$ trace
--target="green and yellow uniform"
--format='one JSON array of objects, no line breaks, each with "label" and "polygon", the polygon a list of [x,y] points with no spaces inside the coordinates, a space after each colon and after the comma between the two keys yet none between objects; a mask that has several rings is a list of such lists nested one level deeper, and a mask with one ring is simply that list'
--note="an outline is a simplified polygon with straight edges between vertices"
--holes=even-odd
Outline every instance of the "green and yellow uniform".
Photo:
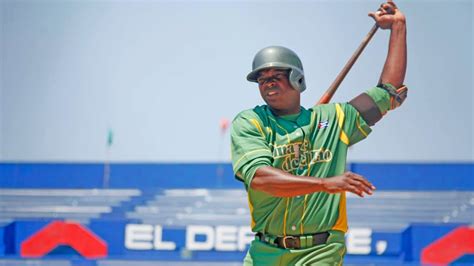
[{"label": "green and yellow uniform", "polygon": [[[244,182],[248,195],[248,199],[251,216],[251,227],[254,232],[274,236],[301,235],[309,235],[321,232],[329,232],[330,236],[326,244],[299,249],[283,249],[258,240],[253,240],[244,264],[267,265],[299,265],[315,263],[319,265],[339,265],[345,252],[344,234],[347,230],[346,201],[345,193],[333,194],[322,192],[293,197],[275,197],[263,192],[252,189],[250,185],[256,170],[263,166],[272,166],[283,170],[294,175],[324,178],[340,175],[345,172],[348,147],[362,140],[370,133],[371,129],[353,106],[346,103],[336,103],[334,104],[318,105],[308,109],[301,107],[299,114],[280,117],[274,115],[268,106],[264,105],[239,113],[233,121],[231,137],[233,170],[237,179]],[[390,107],[390,96],[386,90],[375,87],[366,92],[374,101],[383,115]]]}]

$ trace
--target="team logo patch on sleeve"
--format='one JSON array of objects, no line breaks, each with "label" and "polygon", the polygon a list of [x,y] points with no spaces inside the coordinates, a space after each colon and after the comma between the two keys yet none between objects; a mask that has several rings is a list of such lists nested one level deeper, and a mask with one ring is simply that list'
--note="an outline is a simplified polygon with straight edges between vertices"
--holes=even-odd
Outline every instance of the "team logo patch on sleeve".
[{"label": "team logo patch on sleeve", "polygon": [[328,120],[324,121],[322,121],[318,123],[318,129],[323,129],[327,127],[328,125]]}]

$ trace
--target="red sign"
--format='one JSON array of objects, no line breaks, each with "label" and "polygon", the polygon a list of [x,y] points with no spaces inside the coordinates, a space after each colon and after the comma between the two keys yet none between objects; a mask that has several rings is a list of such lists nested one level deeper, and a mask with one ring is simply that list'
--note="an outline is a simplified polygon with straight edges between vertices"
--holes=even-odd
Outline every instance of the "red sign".
[{"label": "red sign", "polygon": [[107,243],[87,228],[80,224],[74,222],[54,221],[49,224],[21,243],[21,257],[32,257],[36,258],[44,256],[61,244],[69,246],[86,258],[92,259],[103,258],[107,256],[108,252],[108,248]]},{"label": "red sign", "polygon": [[424,248],[421,254],[421,263],[431,265],[447,265],[467,254],[474,254],[474,228],[470,227],[462,226],[455,229],[431,244]]}]

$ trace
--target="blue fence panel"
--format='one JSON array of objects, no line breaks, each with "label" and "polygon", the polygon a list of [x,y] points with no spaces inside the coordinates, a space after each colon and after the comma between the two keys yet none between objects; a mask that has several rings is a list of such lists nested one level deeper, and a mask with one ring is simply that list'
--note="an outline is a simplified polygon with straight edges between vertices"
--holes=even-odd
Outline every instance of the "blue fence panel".
[{"label": "blue fence panel", "polygon": [[[230,164],[205,163],[201,164],[182,164],[178,163],[172,164],[163,164],[115,163],[110,165],[110,175],[108,183],[110,188],[235,188],[242,188],[243,184],[235,179]],[[368,178],[381,190],[451,190],[470,191],[474,190],[474,163],[419,164],[403,163],[353,163],[349,167],[352,171],[360,174]],[[0,163],[0,187],[9,188],[99,188],[104,186],[104,164],[98,163],[83,164],[71,163]]]},{"label": "blue fence panel", "polygon": [[470,191],[474,190],[474,163],[421,163],[417,164],[411,163],[354,163],[350,165],[351,171],[362,175],[371,180],[378,189],[385,190],[425,190],[423,191],[449,190]]}]

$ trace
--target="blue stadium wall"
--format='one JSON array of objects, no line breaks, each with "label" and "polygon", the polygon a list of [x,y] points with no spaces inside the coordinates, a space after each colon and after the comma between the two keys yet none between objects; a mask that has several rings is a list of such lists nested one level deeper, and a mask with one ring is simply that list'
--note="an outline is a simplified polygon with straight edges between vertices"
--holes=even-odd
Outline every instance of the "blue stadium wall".
[{"label": "blue stadium wall", "polygon": [[[104,164],[96,163],[1,163],[0,168],[0,188],[48,188],[73,189],[104,188],[116,189],[133,188],[140,189],[145,196],[163,189],[180,188],[206,188],[243,189],[243,185],[234,179],[230,164],[143,164],[115,163],[110,165],[109,179],[104,180]],[[89,224],[84,226],[107,244],[108,249],[106,259],[156,260],[167,261],[241,261],[248,246],[242,247],[236,242],[233,250],[221,250],[216,244],[206,249],[190,250],[186,245],[187,232],[193,225],[181,228],[152,225],[154,230],[161,230],[160,240],[150,239],[150,247],[142,250],[132,250],[126,247],[126,228],[138,223],[127,218],[123,217],[103,217],[92,220]],[[379,190],[440,191],[474,191],[474,163],[438,164],[361,163],[348,164],[348,169],[365,176],[371,180]],[[371,248],[364,254],[348,254],[346,258],[347,263],[370,262],[382,265],[419,265],[420,255],[423,248],[456,229],[463,228],[468,224],[412,224],[402,232],[385,232],[371,231],[370,238]],[[4,258],[21,258],[20,251],[23,242],[43,229],[54,220],[27,221],[17,220],[0,228],[0,256]],[[68,258],[73,259],[80,259],[80,255],[68,248],[61,248],[42,259]],[[175,248],[171,250],[161,250],[152,245],[153,241],[175,243]],[[473,265],[472,255],[467,254],[456,262],[459,264]],[[376,245],[381,241],[388,244],[383,254],[377,253]],[[197,234],[195,241],[202,241],[206,236]],[[237,235],[241,228],[231,228]],[[210,230],[216,231],[218,227],[211,227]],[[134,208],[128,205],[122,208]],[[94,261],[89,262],[94,266]]]}]

